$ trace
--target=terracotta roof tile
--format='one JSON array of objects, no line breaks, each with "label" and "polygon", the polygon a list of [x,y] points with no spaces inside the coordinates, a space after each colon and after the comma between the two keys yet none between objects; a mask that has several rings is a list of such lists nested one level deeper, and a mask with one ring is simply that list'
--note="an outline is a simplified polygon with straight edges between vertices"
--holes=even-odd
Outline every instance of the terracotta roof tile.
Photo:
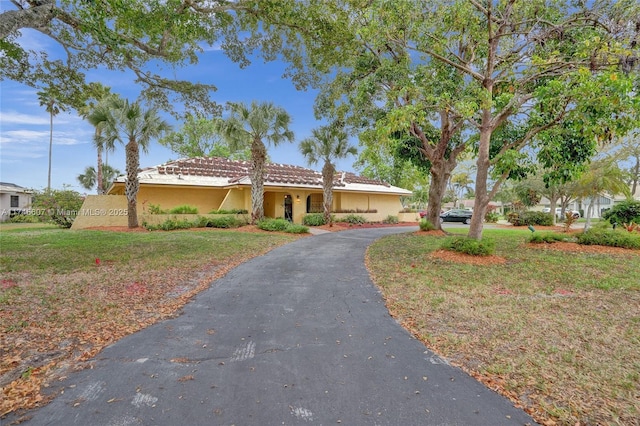
[{"label": "terracotta roof tile", "polygon": [[[229,183],[233,183],[250,176],[250,163],[246,161],[237,161],[216,157],[195,157],[197,158],[182,159],[166,163],[157,167],[158,173],[164,175],[206,176],[228,178]],[[265,182],[279,184],[312,185],[322,185],[322,176],[320,172],[297,166],[273,163],[267,163],[265,167]],[[343,187],[348,183],[354,183],[385,186],[389,188],[389,184],[359,176],[350,172],[337,172],[334,177],[334,187]]]}]

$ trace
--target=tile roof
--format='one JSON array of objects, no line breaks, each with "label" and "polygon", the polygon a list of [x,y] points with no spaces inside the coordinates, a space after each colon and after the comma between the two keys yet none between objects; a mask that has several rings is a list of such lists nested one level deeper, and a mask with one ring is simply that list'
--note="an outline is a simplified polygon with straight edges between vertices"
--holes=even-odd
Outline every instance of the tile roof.
[{"label": "tile roof", "polygon": [[[166,163],[162,165],[141,170],[141,173],[147,173],[155,170],[159,175],[190,176],[226,178],[228,183],[237,183],[250,177],[250,163],[246,161],[237,161],[215,157],[195,157],[197,158],[182,159]],[[273,163],[267,163],[265,167],[264,183],[270,184],[309,185],[313,186],[322,185],[322,176],[320,172],[298,166]],[[351,172],[337,172],[334,177],[334,187],[344,187],[348,184],[359,184],[381,186],[390,188],[389,184],[359,176]]]}]

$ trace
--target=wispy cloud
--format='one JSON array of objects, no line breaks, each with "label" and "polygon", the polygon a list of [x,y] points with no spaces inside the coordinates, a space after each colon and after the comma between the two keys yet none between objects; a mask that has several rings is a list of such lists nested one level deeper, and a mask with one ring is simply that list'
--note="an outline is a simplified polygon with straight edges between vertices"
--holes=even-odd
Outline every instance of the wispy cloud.
[{"label": "wispy cloud", "polygon": [[49,125],[49,120],[45,117],[28,114],[21,113],[13,111],[3,111],[2,116],[0,119],[0,123],[3,125],[10,124],[40,125]]}]

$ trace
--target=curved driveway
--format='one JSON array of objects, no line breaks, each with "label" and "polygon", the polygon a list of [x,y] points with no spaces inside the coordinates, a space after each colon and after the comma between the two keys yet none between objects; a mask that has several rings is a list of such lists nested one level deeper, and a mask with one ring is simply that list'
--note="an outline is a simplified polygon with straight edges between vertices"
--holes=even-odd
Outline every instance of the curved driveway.
[{"label": "curved driveway", "polygon": [[370,280],[363,261],[366,247],[381,236],[414,229],[408,228],[382,228],[328,233],[298,240],[245,263],[234,269],[189,303],[178,318],[164,321],[123,339],[101,352],[93,363],[93,368],[74,373],[63,382],[64,392],[48,405],[31,413],[30,425],[397,425],[515,425],[534,424],[533,420],[506,400],[432,353],[420,342],[413,338],[389,316],[379,293]]}]

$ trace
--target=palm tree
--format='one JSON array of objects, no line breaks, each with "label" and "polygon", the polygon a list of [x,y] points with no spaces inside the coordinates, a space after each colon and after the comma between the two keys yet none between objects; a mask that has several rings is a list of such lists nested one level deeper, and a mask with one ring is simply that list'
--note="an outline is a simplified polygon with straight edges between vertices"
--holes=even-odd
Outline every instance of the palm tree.
[{"label": "palm tree", "polygon": [[138,176],[140,148],[146,153],[151,140],[160,136],[171,128],[169,124],[158,115],[158,111],[154,108],[143,110],[138,102],[132,103],[125,99],[117,98],[110,98],[104,106],[108,112],[99,124],[103,133],[101,137],[106,144],[112,144],[116,141],[125,144],[126,166],[126,178],[125,192],[128,203],[128,228],[138,227],[137,210],[137,195],[139,188]]},{"label": "palm tree", "polygon": [[[93,166],[86,166],[84,173],[77,176],[77,179],[79,182],[85,189],[90,190],[98,183],[98,178],[99,174]],[[102,179],[101,188],[108,188],[116,177],[122,172],[106,164],[102,166],[103,173],[102,174]]]},{"label": "palm tree", "polygon": [[289,130],[290,117],[285,110],[269,102],[260,103],[253,101],[250,107],[243,103],[229,103],[230,116],[221,124],[220,129],[223,135],[227,140],[233,151],[249,146],[251,150],[251,199],[252,207],[251,222],[255,223],[264,217],[264,169],[267,153],[264,141],[276,145],[283,141],[293,142],[294,137],[293,132]]},{"label": "palm tree", "polygon": [[115,147],[112,143],[111,146],[105,146],[105,142],[101,137],[101,129],[100,124],[106,121],[106,114],[108,114],[108,109],[107,100],[114,95],[110,92],[110,88],[104,86],[99,83],[93,83],[89,85],[89,94],[85,105],[78,110],[81,117],[89,121],[95,128],[94,138],[93,141],[97,151],[97,175],[95,179],[97,183],[97,192],[100,196],[105,193],[104,183],[106,179],[103,177],[104,169],[102,158],[103,151],[113,151]]},{"label": "palm tree", "polygon": [[349,145],[347,134],[335,125],[330,126],[323,126],[312,130],[312,136],[301,141],[299,148],[301,152],[306,158],[309,165],[317,164],[321,160],[325,161],[322,169],[323,185],[323,202],[324,222],[331,224],[331,214],[333,191],[333,181],[336,170],[332,160],[346,158],[349,154],[356,155],[357,151],[355,147]]},{"label": "palm tree", "polygon": [[600,196],[606,194],[615,195],[621,193],[628,197],[630,194],[630,190],[624,179],[624,175],[613,157],[601,158],[590,163],[589,168],[572,186],[574,195],[590,202],[586,214],[585,231],[589,229],[594,205]]},{"label": "palm tree", "polygon": [[47,111],[50,115],[50,136],[49,147],[48,170],[48,176],[47,191],[51,191],[51,179],[52,157],[53,126],[53,117],[62,111],[65,111],[65,107],[60,103],[61,96],[58,90],[57,90],[52,86],[50,86],[45,89],[38,92],[37,95],[41,106],[45,106]]}]

